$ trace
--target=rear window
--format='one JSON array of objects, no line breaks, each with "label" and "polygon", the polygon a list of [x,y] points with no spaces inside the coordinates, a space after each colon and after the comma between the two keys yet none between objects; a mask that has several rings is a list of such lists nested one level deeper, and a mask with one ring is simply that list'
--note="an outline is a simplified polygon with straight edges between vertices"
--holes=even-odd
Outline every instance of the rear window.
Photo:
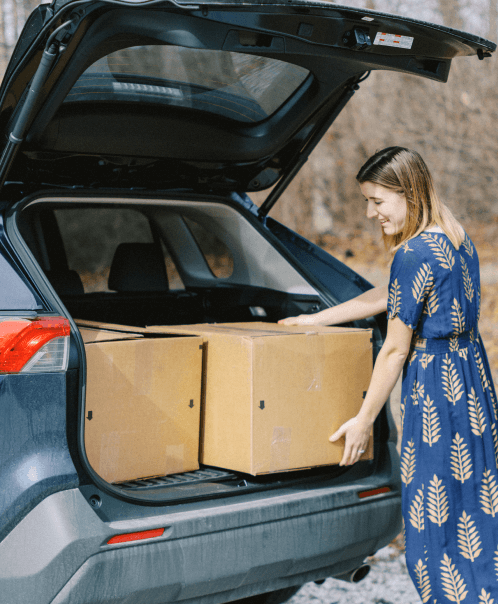
[{"label": "rear window", "polygon": [[212,273],[216,277],[221,279],[230,277],[233,273],[234,263],[232,254],[229,248],[218,238],[216,234],[206,228],[197,222],[185,216],[183,218],[195,239]]},{"label": "rear window", "polygon": [[[110,208],[101,209],[93,207],[88,209],[66,209],[56,210],[55,214],[65,250],[69,269],[77,272],[82,282],[85,293],[109,291],[108,283],[111,266],[119,244],[154,244],[154,238],[149,221],[141,212],[130,209]],[[183,289],[184,286],[164,242],[158,241],[164,260],[170,289]]]},{"label": "rear window", "polygon": [[181,107],[223,116],[241,122],[259,122],[272,114],[294,93],[309,75],[309,71],[304,68],[275,59],[242,53],[171,46],[146,45],[126,48],[103,57],[90,66],[79,78],[64,102],[105,102],[109,101],[151,103]]}]

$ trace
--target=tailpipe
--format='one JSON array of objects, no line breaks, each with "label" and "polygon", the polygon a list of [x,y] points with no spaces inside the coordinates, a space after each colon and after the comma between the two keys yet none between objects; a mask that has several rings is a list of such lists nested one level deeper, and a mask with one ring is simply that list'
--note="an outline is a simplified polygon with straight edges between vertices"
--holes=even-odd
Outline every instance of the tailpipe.
[{"label": "tailpipe", "polygon": [[333,577],[336,579],[343,580],[352,583],[357,583],[364,579],[368,574],[371,568],[369,564],[363,564],[355,569],[346,573]]}]

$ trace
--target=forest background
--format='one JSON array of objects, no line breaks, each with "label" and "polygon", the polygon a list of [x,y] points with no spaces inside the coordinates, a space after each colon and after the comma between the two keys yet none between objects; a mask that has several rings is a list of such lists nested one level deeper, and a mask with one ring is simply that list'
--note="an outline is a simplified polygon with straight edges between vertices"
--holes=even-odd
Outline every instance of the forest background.
[{"label": "forest background", "polygon": [[[496,383],[498,378],[498,204],[495,199],[498,177],[498,54],[481,62],[477,57],[459,57],[453,61],[448,82],[444,84],[413,76],[389,72],[373,72],[341,113],[271,213],[273,217],[320,245],[363,275],[375,285],[387,282],[389,272],[388,259],[383,249],[378,222],[366,219],[364,203],[355,180],[356,171],[370,155],[386,146],[399,145],[415,149],[421,153],[433,172],[438,192],[461,221],[477,246],[481,260],[482,294],[481,332],[489,354]],[[349,0],[348,5],[397,14],[441,24],[473,33],[497,42],[498,0]],[[7,63],[17,39],[30,12],[38,4],[32,0],[0,0],[0,75]],[[256,203],[261,203],[269,192],[252,195]]]},{"label": "forest background", "polygon": [[[498,386],[498,202],[496,198],[498,180],[498,54],[480,62],[477,57],[459,57],[453,61],[448,81],[444,84],[419,77],[384,71],[372,73],[339,116],[272,212],[272,216],[323,247],[376,285],[387,283],[389,274],[389,260],[384,251],[378,221],[366,219],[364,202],[354,178],[359,168],[375,151],[393,145],[400,145],[417,150],[424,157],[434,176],[438,193],[461,221],[478,248],[481,265],[482,306],[480,328],[490,359],[495,381]],[[498,0],[350,0],[349,5],[393,13],[441,24],[497,41]],[[266,195],[258,194],[256,203]]]}]

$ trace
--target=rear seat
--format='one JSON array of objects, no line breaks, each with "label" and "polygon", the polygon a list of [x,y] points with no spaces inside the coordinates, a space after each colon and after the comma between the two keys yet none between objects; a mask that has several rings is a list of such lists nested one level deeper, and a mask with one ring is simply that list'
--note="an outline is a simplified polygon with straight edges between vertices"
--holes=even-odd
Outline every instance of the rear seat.
[{"label": "rear seat", "polygon": [[113,292],[84,293],[82,284],[78,274],[72,271],[49,272],[47,276],[73,317],[83,319],[137,326],[160,324],[178,324],[196,322],[202,322],[203,317],[201,301],[196,293],[182,291],[170,292],[164,258],[160,247],[153,243],[122,243],[116,248],[109,275],[108,286]]}]

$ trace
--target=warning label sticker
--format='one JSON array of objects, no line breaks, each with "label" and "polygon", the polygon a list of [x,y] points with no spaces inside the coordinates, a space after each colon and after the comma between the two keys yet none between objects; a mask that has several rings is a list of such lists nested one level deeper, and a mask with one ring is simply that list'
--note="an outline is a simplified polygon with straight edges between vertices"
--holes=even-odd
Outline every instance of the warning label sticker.
[{"label": "warning label sticker", "polygon": [[379,45],[395,47],[407,49],[411,49],[413,42],[414,38],[413,37],[394,34],[384,33],[378,32],[373,43],[375,45]]}]

